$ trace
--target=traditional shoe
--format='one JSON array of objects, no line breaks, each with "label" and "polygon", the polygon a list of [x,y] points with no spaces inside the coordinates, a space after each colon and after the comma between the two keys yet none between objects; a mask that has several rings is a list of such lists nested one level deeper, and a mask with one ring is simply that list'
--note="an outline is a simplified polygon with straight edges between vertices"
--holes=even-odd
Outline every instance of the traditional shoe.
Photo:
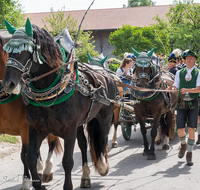
[{"label": "traditional shoe", "polygon": [[180,158],[183,158],[185,153],[187,149],[187,144],[181,144],[181,148],[178,154],[179,159]]},{"label": "traditional shoe", "polygon": [[200,138],[198,138],[198,141],[197,139],[196,143],[198,146],[200,143]]},{"label": "traditional shoe", "polygon": [[192,158],[192,152],[187,152],[186,157],[186,161],[188,166],[192,166],[193,165]]},{"label": "traditional shoe", "polygon": [[200,144],[200,135],[198,135],[198,140],[196,142],[197,145]]}]

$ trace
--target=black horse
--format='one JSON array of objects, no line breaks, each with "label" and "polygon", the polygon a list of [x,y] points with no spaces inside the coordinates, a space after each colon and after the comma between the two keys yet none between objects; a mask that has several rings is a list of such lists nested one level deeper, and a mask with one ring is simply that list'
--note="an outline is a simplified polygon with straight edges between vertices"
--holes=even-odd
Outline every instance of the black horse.
[{"label": "black horse", "polygon": [[[36,81],[29,83],[30,78],[34,78],[53,70],[63,64],[63,60],[62,53],[59,46],[47,31],[31,24],[28,18],[24,28],[16,29],[7,22],[6,23],[8,30],[13,36],[9,43],[4,48],[9,53],[9,57],[7,63],[6,75],[3,81],[3,85],[6,91],[11,93],[16,86],[20,83],[22,87],[24,99],[26,103],[26,116],[29,123],[29,149],[26,158],[27,163],[31,173],[33,182],[31,183],[36,190],[42,190],[47,188],[41,185],[41,181],[37,174],[36,168],[37,158],[37,152],[44,138],[50,133],[58,136],[64,139],[64,154],[62,162],[65,173],[64,190],[73,190],[71,177],[71,173],[73,166],[73,152],[76,136],[78,139],[78,143],[82,153],[83,173],[81,186],[86,187],[90,186],[89,171],[87,164],[87,142],[83,130],[83,124],[88,123],[88,133],[90,144],[91,157],[95,167],[101,175],[106,175],[108,171],[108,166],[106,162],[107,145],[109,129],[110,129],[113,115],[113,109],[114,105],[109,103],[107,98],[114,99],[116,84],[100,74],[109,75],[104,69],[98,68],[96,73],[91,72],[89,69],[82,67],[79,72],[76,70],[77,65],[73,62],[60,72],[54,72]],[[63,82],[58,88],[53,89],[60,81],[67,83],[62,91]],[[44,93],[48,94],[49,90],[52,92],[46,98]],[[53,96],[55,99],[50,101],[48,98]],[[70,58],[73,59],[73,51]],[[71,43],[69,40],[68,45]],[[22,80],[24,83],[22,86]],[[39,91],[39,94],[35,93]]]},{"label": "black horse", "polygon": [[[174,130],[173,127],[174,122],[173,121],[174,110],[176,105],[177,97],[176,93],[156,92],[152,91],[148,92],[136,91],[132,90],[132,94],[134,98],[140,100],[140,104],[135,104],[134,107],[135,114],[140,124],[141,134],[142,132],[144,143],[144,150],[143,155],[147,157],[148,160],[152,160],[156,159],[155,150],[154,144],[157,133],[157,129],[160,122],[161,128],[161,132],[164,136],[164,140],[163,149],[169,149],[169,129]],[[159,72],[159,68],[157,68],[155,64],[152,63],[151,58],[154,48],[148,53],[144,52],[139,53],[132,48],[133,52],[136,57],[134,72],[136,72],[136,86],[145,88],[156,89],[165,89],[168,85],[163,81]],[[145,119],[148,117],[153,117],[153,122],[151,132],[151,145],[149,150],[149,144],[147,140],[146,134]]]}]

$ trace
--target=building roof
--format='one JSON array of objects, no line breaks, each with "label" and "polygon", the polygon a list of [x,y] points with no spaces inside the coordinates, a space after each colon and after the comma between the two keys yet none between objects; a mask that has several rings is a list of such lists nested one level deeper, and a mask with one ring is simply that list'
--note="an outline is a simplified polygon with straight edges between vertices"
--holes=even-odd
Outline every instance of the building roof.
[{"label": "building roof", "polygon": [[0,29],[0,36],[2,36],[5,40],[9,40],[12,36],[12,35],[8,33],[7,29]]},{"label": "building roof", "polygon": [[[154,23],[153,17],[157,15],[158,14],[161,18],[165,18],[165,14],[169,11],[170,5],[163,5],[161,6],[155,6],[133,7],[122,8],[102,9],[90,9],[85,17],[84,22],[83,20],[82,26],[83,30],[111,30],[121,28],[123,24],[129,24],[133,26],[138,26],[142,27],[147,26]],[[45,26],[42,20],[45,20],[45,17],[51,15],[51,12],[44,12],[42,13],[29,13],[25,15],[30,18],[31,18],[31,23],[36,25],[40,27],[41,27]],[[78,20],[78,23],[80,23],[86,11],[87,10],[76,10],[74,11],[65,11],[65,18],[67,17],[69,13],[71,13],[71,17],[73,17]]]},{"label": "building roof", "polygon": [[[129,24],[133,26],[137,26],[141,27],[148,26],[156,22],[155,21],[151,19],[158,14],[161,18],[165,18],[165,14],[167,13],[170,8],[170,5],[163,5],[161,6],[154,6],[134,7],[120,8],[98,9],[90,9],[86,15],[82,25],[83,30],[88,30],[92,31],[99,30],[113,30],[121,28],[123,24]],[[45,17],[51,15],[51,12],[44,12],[42,13],[28,13],[27,12],[26,17],[31,18],[31,23],[36,25],[40,27],[44,27],[44,24],[42,20],[45,20]],[[86,11],[87,10],[77,10],[73,11],[65,11],[65,18],[67,17],[69,13],[71,13],[71,17],[77,19],[79,24],[80,23]],[[6,39],[10,39],[11,35],[7,32],[8,31],[5,29],[0,30],[0,35]]]}]

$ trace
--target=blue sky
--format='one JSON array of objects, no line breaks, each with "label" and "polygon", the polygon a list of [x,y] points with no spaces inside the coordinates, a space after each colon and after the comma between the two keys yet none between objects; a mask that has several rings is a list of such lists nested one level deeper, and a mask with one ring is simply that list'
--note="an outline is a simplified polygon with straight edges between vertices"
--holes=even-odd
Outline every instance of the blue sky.
[{"label": "blue sky", "polygon": [[[61,8],[65,6],[65,10],[86,10],[89,6],[91,4],[92,0],[20,0],[20,1],[24,8],[25,13],[47,12],[50,12],[50,8],[53,7],[53,10],[56,11],[61,10]],[[91,8],[92,9],[96,9],[115,8],[119,8],[123,7],[123,4],[127,5],[128,4],[128,0],[95,0]],[[152,0],[156,2],[156,5],[165,5],[172,4],[173,2],[173,0]],[[194,1],[200,3],[200,0],[196,0]]]}]

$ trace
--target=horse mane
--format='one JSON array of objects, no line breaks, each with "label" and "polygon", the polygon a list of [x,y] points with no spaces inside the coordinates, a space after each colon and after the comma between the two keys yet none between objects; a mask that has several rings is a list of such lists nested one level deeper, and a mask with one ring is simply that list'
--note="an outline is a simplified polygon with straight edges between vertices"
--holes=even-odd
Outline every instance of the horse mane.
[{"label": "horse mane", "polygon": [[39,28],[39,27],[33,24],[32,26],[33,30],[33,38],[36,39],[36,44],[38,44],[40,45],[40,49],[39,50],[42,55],[46,61],[48,66],[54,69],[61,65],[62,65],[63,62],[62,53],[58,44],[54,40],[50,33],[43,28]]},{"label": "horse mane", "polygon": [[3,47],[6,43],[3,37],[1,35],[0,37],[0,62],[1,60],[4,64],[5,65],[8,58],[8,53],[7,55],[6,51],[4,51]]}]

